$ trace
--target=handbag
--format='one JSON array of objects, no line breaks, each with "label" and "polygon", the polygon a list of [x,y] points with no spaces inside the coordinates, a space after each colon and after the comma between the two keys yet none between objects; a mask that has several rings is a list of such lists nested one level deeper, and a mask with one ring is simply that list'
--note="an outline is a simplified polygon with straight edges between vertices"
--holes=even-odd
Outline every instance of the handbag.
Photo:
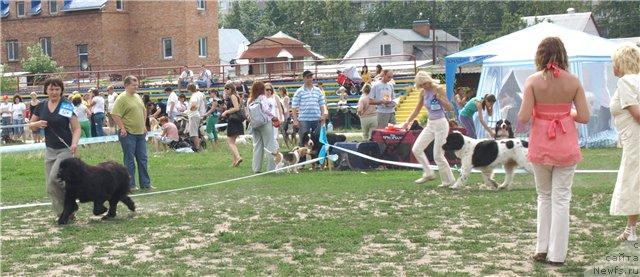
[{"label": "handbag", "polygon": [[230,115],[229,116],[229,120],[242,123],[246,118],[246,116],[244,112],[244,108],[242,102],[239,101],[239,103],[240,107],[238,111],[233,113]]}]

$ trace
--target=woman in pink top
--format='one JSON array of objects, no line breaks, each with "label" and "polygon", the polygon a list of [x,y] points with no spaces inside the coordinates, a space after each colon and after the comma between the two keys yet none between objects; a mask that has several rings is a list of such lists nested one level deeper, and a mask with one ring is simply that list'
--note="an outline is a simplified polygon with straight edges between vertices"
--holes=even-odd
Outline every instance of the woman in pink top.
[{"label": "woman in pink top", "polygon": [[569,211],[571,196],[571,188],[576,165],[582,158],[578,142],[578,136],[575,122],[587,124],[590,114],[584,91],[577,77],[566,71],[568,67],[568,58],[562,41],[556,37],[547,37],[539,45],[534,59],[538,71],[530,76],[525,82],[524,97],[518,116],[519,123],[525,124],[532,120],[532,126],[529,137],[528,159],[534,164],[534,176],[538,195],[537,228],[537,241],[536,252],[532,258],[536,261],[543,262],[547,261],[553,265],[564,265],[568,246],[569,230]]}]

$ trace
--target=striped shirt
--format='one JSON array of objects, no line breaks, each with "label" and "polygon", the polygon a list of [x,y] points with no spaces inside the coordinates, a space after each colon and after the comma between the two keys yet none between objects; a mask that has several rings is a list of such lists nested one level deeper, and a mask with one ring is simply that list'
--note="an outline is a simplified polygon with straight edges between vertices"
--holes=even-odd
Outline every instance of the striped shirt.
[{"label": "striped shirt", "polygon": [[299,113],[298,118],[299,121],[316,121],[320,120],[321,116],[321,107],[325,105],[324,96],[320,89],[314,86],[310,89],[306,89],[304,85],[295,92],[293,97],[292,104],[292,108],[299,109]]}]

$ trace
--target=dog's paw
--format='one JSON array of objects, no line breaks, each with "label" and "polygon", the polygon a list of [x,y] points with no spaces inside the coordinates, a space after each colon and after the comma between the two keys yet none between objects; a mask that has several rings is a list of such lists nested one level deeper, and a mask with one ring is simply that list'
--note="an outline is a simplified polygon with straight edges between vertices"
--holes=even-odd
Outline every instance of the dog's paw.
[{"label": "dog's paw", "polygon": [[104,216],[100,219],[104,220],[108,220],[111,219],[115,217],[115,214],[112,215],[108,214]]},{"label": "dog's paw", "polygon": [[458,189],[463,185],[459,182],[455,182],[454,185],[453,185],[449,188],[454,189]]},{"label": "dog's paw", "polygon": [[96,216],[104,213],[108,211],[109,210],[105,207],[103,206],[101,207],[99,208],[101,209],[94,209],[94,215],[96,215]]},{"label": "dog's paw", "polygon": [[510,189],[509,184],[505,183],[501,184],[498,188],[500,190],[506,189]]}]

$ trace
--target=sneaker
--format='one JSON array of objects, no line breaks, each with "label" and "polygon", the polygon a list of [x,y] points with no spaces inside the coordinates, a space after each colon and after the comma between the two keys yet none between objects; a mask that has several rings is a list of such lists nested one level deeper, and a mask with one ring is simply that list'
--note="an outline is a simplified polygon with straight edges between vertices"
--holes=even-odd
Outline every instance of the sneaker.
[{"label": "sneaker", "polygon": [[634,227],[631,227],[627,226],[622,234],[620,234],[617,238],[618,241],[626,241],[633,242],[637,241],[636,229],[635,225]]},{"label": "sneaker", "polygon": [[414,183],[419,184],[426,183],[424,182],[430,181],[435,179],[436,177],[432,174],[433,175],[424,176],[414,181]]},{"label": "sneaker", "polygon": [[156,189],[154,186],[150,185],[147,187],[140,188],[143,190],[152,190]]},{"label": "sneaker", "polygon": [[140,189],[136,187],[131,187],[133,188],[129,188],[129,192],[131,193],[136,192]]}]

